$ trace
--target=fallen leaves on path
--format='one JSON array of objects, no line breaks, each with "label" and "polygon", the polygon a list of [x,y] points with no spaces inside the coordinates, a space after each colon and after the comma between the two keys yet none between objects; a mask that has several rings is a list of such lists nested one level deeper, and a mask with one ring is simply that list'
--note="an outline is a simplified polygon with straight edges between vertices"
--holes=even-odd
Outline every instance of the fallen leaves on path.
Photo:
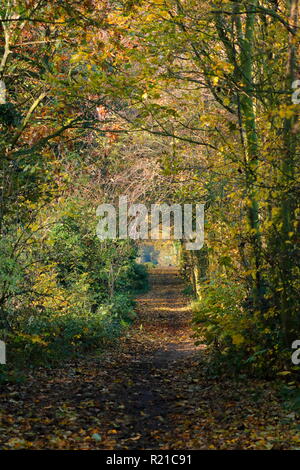
[{"label": "fallen leaves on path", "polygon": [[256,380],[237,381],[227,378],[208,378],[205,373],[206,352],[204,346],[194,347],[189,323],[191,316],[188,306],[188,300],[182,295],[183,285],[173,269],[155,269],[151,276],[152,289],[138,299],[138,320],[133,329],[113,350],[87,357],[54,370],[38,369],[28,375],[27,382],[2,386],[1,399],[0,445],[2,449],[156,449],[294,449],[300,447],[300,434],[296,430],[295,416],[283,409],[272,383]]}]

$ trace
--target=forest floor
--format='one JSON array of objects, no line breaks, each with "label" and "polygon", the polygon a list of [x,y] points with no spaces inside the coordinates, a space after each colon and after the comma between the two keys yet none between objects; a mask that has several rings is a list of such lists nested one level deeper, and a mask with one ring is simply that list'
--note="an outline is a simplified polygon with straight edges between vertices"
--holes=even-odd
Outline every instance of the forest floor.
[{"label": "forest floor", "polygon": [[137,299],[138,318],[134,326],[117,346],[101,354],[91,355],[57,369],[37,369],[22,383],[2,386],[0,397],[1,404],[0,449],[107,449],[111,450],[158,449],[281,449],[300,448],[300,434],[295,429],[295,416],[282,407],[273,383],[260,380],[207,377],[205,372],[206,354],[204,346],[195,347],[190,324],[191,316],[189,301],[183,294],[184,285],[173,268],[157,269],[150,274],[151,289]]}]

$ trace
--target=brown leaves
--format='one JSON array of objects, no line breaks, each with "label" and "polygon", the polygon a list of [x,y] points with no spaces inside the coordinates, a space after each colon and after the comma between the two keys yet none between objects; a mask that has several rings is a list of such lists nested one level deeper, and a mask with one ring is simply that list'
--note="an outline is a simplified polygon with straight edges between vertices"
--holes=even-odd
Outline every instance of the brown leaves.
[{"label": "brown leaves", "polygon": [[0,441],[2,449],[211,449],[288,449],[300,447],[300,435],[295,431],[296,415],[287,417],[271,383],[256,380],[236,381],[223,377],[219,379],[207,377],[204,373],[207,359],[205,349],[194,347],[190,337],[189,323],[190,313],[185,307],[187,300],[181,295],[182,287],[173,270],[161,272],[157,269],[152,277],[153,289],[139,299],[140,318],[130,335],[125,337],[117,348],[108,350],[105,355],[83,358],[76,363],[66,364],[64,368],[53,370],[36,370],[24,384],[10,385],[0,393],[3,411],[0,428]]}]

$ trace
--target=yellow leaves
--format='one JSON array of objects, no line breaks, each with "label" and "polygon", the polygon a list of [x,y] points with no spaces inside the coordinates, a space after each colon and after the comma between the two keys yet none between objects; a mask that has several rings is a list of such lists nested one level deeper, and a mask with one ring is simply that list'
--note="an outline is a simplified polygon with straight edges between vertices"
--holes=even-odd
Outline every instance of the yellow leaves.
[{"label": "yellow leaves", "polygon": [[24,439],[16,437],[9,439],[6,444],[7,447],[11,449],[16,449],[27,448],[33,445],[32,444],[30,441],[27,441]]},{"label": "yellow leaves", "polygon": [[43,340],[43,339],[36,335],[32,336],[31,335],[31,339],[30,337],[32,343],[35,343],[40,344],[46,346],[47,346],[48,343]]},{"label": "yellow leaves", "polygon": [[32,202],[28,202],[27,204],[28,208],[33,209],[37,208],[37,204]]},{"label": "yellow leaves", "polygon": [[22,338],[26,339],[29,342],[33,344],[39,344],[43,346],[47,346],[48,344],[47,342],[43,340],[40,336],[36,335],[31,335],[23,333],[19,333],[19,337]]},{"label": "yellow leaves", "polygon": [[66,295],[65,291],[58,286],[57,279],[57,274],[54,270],[55,263],[50,265],[38,266],[36,267],[40,269],[35,273],[35,280],[33,286],[35,292],[39,293],[39,297],[34,301],[33,300],[33,305],[40,306],[58,311],[68,312],[70,306],[69,303],[69,299]]},{"label": "yellow leaves", "polygon": [[296,115],[299,111],[299,107],[298,109],[297,105],[288,105],[284,104],[286,105],[282,105],[279,110],[279,116],[284,119],[289,119]]},{"label": "yellow leaves", "polygon": [[276,310],[274,307],[269,309],[268,310],[264,315],[264,318],[267,319],[271,318],[275,316],[276,316]]},{"label": "yellow leaves", "polygon": [[54,239],[48,238],[45,240],[45,243],[46,245],[52,247],[50,246],[54,246],[55,242]]},{"label": "yellow leaves", "polygon": [[108,13],[107,19],[107,23],[111,25],[120,26],[124,26],[126,25],[128,21],[128,17],[124,16],[122,16],[118,11],[117,13],[116,11],[109,14]]},{"label": "yellow leaves", "polygon": [[254,279],[256,278],[256,274],[255,270],[251,269],[252,270],[248,270],[244,272],[245,277],[246,276],[250,276]]},{"label": "yellow leaves", "polygon": [[214,73],[215,71],[215,75],[212,79],[212,82],[215,86],[219,84],[220,79],[224,77],[225,73],[227,75],[233,72],[234,68],[233,65],[225,61],[221,61],[219,60],[212,66]]},{"label": "yellow leaves", "polygon": [[75,64],[79,63],[83,61],[87,61],[89,58],[88,54],[87,53],[83,51],[79,51],[71,56],[70,61],[71,64]]},{"label": "yellow leaves", "polygon": [[29,227],[32,232],[35,232],[39,230],[40,226],[37,222],[34,223],[29,226]]},{"label": "yellow leaves", "polygon": [[232,336],[232,340],[233,344],[239,346],[239,345],[244,343],[245,342],[245,338],[240,334],[235,334]]}]

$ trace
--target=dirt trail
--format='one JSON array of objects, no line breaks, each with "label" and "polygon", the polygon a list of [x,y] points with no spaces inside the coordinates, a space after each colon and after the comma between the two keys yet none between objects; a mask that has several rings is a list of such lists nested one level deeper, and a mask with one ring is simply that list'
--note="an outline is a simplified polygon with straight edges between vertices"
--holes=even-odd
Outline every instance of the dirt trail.
[{"label": "dirt trail", "polygon": [[[150,275],[150,289],[148,293],[138,298],[138,320],[135,333],[129,338],[129,343],[134,342],[131,357],[127,364],[127,369],[126,373],[133,385],[125,401],[124,413],[129,419],[127,427],[120,432],[121,439],[125,442],[128,448],[137,449],[156,449],[162,433],[170,438],[173,429],[171,404],[181,397],[176,386],[176,366],[182,365],[187,359],[192,360],[197,350],[191,337],[192,333],[190,326],[191,316],[187,299],[182,293],[184,286],[175,269],[169,268],[161,268],[153,271]],[[164,446],[168,445],[165,441]]]},{"label": "dirt trail", "polygon": [[192,331],[190,326],[191,320],[191,312],[189,308],[188,300],[183,294],[184,285],[178,274],[177,270],[173,268],[160,268],[150,274],[150,291],[145,295],[138,298],[139,323],[146,332],[155,334],[157,345],[159,348],[153,358],[153,361],[157,367],[165,365],[169,365],[170,362],[193,356],[197,350],[192,339]]},{"label": "dirt trail", "polygon": [[263,381],[254,380],[250,381],[212,377],[208,378],[205,372],[207,361],[204,347],[194,347],[190,325],[191,313],[188,307],[188,300],[183,294],[183,284],[174,268],[154,269],[150,276],[151,290],[137,299],[138,318],[134,326],[116,347],[102,354],[87,357],[58,369],[47,371],[41,369],[34,372],[26,383],[10,385],[1,393],[2,420],[0,426],[0,448],[61,449],[177,449],[284,449],[299,447],[300,436],[292,431],[291,418],[287,418],[271,385]]}]

